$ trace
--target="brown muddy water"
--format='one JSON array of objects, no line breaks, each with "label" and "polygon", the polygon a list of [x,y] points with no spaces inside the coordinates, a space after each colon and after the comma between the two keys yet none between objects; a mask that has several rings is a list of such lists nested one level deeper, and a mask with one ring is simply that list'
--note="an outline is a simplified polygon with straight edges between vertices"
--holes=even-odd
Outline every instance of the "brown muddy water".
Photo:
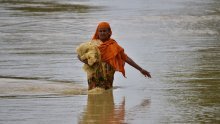
[{"label": "brown muddy water", "polygon": [[[142,124],[173,123],[220,123],[220,22],[220,0],[114,0],[110,1],[90,0],[0,0],[0,124],[7,124],[71,124],[78,123],[82,124],[91,123],[97,124],[116,123]],[[151,72],[153,78],[149,79],[142,76],[139,72],[127,65],[125,66],[127,76],[126,80],[121,74],[116,73],[114,85],[114,89],[107,91],[102,94],[87,94],[87,87],[86,76],[82,69],[82,63],[77,60],[75,50],[76,46],[85,41],[89,40],[95,31],[98,22],[107,21],[111,24],[113,32],[113,38],[117,40],[119,44],[125,48],[125,52],[141,66]]]}]

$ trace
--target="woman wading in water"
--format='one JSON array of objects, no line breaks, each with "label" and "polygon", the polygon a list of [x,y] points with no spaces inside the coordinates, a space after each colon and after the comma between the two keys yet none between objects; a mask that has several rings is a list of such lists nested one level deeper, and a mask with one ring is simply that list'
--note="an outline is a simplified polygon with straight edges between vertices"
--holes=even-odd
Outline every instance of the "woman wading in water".
[{"label": "woman wading in water", "polygon": [[[120,46],[119,46],[115,40],[111,38],[112,32],[109,23],[105,22],[100,22],[102,23],[99,23],[95,33],[92,39],[92,40],[96,41],[100,41],[100,46],[99,44],[98,48],[101,54],[101,61],[102,61],[96,72],[95,72],[89,77],[88,78],[88,89],[90,90],[94,88],[99,87],[105,89],[109,89],[113,87],[114,74],[116,70],[122,73],[125,78],[125,71],[124,67],[125,63],[127,63],[139,71],[146,77],[152,78],[149,72],[142,68],[132,60],[129,56],[124,53],[124,49]],[[78,55],[79,60],[88,65],[87,60],[82,61]]]}]

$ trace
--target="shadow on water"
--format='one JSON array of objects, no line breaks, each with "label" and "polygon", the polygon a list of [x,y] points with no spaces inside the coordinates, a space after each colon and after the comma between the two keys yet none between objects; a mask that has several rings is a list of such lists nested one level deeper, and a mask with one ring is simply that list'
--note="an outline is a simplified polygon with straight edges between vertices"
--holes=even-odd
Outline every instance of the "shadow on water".
[{"label": "shadow on water", "polygon": [[71,12],[82,13],[86,13],[93,10],[100,8],[101,7],[87,5],[71,4],[60,3],[49,1],[44,1],[26,0],[0,0],[0,3],[3,4],[7,4],[7,8],[8,8],[12,10],[19,10],[25,12],[66,12],[64,11]]}]

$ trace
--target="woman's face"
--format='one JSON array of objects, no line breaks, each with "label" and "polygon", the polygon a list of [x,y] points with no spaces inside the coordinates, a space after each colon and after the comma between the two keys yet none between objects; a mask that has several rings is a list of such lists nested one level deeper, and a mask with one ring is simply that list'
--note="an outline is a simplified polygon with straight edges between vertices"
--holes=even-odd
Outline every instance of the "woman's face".
[{"label": "woman's face", "polygon": [[109,39],[111,35],[110,29],[108,28],[99,28],[98,31],[98,35],[100,40],[104,42],[108,40],[109,40]]}]

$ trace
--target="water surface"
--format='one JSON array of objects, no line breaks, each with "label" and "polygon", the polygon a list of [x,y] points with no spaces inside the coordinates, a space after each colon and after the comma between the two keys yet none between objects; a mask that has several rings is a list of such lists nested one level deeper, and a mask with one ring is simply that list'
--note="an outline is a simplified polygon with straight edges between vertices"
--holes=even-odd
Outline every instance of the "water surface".
[{"label": "water surface", "polygon": [[[59,0],[0,0],[0,112],[0,123],[8,124],[29,123],[52,123],[56,124],[65,123],[162,123],[220,123],[220,117],[220,18],[220,2],[217,0],[187,0],[183,1],[179,0],[135,0],[114,0],[110,1],[90,0],[67,0],[63,1]],[[145,78],[137,71],[126,64],[126,70],[127,80],[120,73],[116,73],[114,85],[114,89],[101,94],[88,95],[86,78],[85,74],[81,68],[83,64],[76,58],[75,48],[81,43],[90,39],[94,33],[98,22],[107,20],[111,25],[113,32],[112,37],[124,48],[126,53],[140,65],[144,68],[151,72],[153,78],[149,79]]]}]

